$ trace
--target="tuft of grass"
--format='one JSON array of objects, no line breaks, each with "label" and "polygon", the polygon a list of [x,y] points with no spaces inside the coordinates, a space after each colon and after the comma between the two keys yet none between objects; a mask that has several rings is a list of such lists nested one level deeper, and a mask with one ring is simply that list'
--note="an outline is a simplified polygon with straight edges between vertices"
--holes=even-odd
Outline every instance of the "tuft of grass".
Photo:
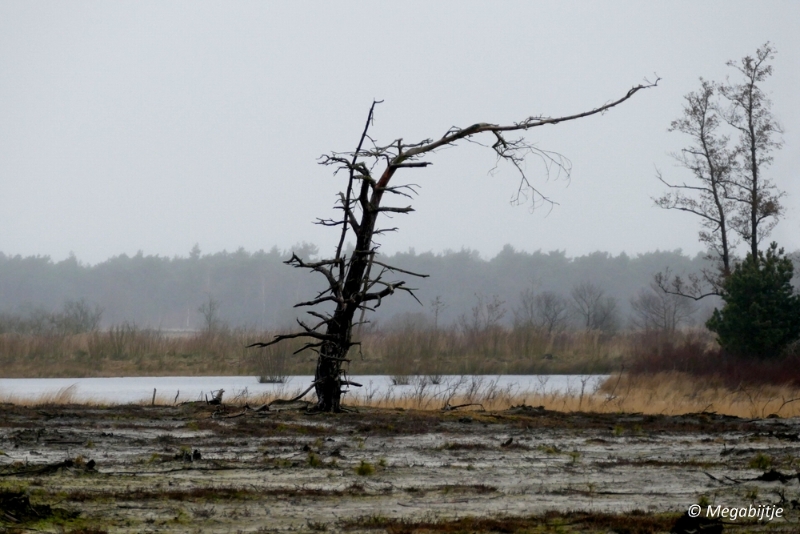
[{"label": "tuft of grass", "polygon": [[762,453],[758,453],[755,457],[751,459],[748,465],[752,469],[766,470],[771,467],[773,463],[773,459],[769,456]]},{"label": "tuft of grass", "polygon": [[309,451],[307,459],[307,466],[314,468],[318,468],[323,466],[323,462],[318,454],[312,451]]},{"label": "tuft of grass", "polygon": [[561,450],[555,445],[549,445],[545,446],[543,445],[538,447],[539,450],[549,455],[561,454]]},{"label": "tuft of grass", "polygon": [[311,531],[320,532],[324,532],[328,530],[328,523],[314,521],[309,519],[307,521],[307,525]]},{"label": "tuft of grass", "polygon": [[364,460],[361,460],[360,464],[355,468],[356,474],[360,476],[372,476],[375,472],[375,467],[370,463]]}]

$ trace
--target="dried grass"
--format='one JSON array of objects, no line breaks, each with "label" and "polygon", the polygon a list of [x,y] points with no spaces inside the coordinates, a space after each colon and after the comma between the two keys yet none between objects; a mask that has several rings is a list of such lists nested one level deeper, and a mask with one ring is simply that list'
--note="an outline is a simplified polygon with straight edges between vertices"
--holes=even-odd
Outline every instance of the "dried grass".
[{"label": "dried grass", "polygon": [[[782,417],[800,417],[800,388],[792,386],[756,385],[731,388],[721,379],[697,378],[683,373],[671,372],[652,375],[613,375],[598,387],[589,375],[567,391],[548,391],[545,378],[531,391],[521,391],[517,385],[500,386],[498,380],[480,376],[465,376],[447,379],[437,386],[423,377],[414,377],[411,388],[380,390],[369,385],[345,395],[345,403],[350,406],[395,409],[433,411],[464,405],[459,411],[481,410],[498,411],[521,405],[541,406],[548,410],[567,412],[630,413],[660,415],[677,415],[693,413],[720,414],[748,418],[763,418],[775,415]],[[94,399],[77,398],[75,385],[35,397],[0,395],[0,402],[26,406],[69,405],[101,406],[115,404]],[[241,407],[246,404],[252,407],[294,397],[305,388],[282,385],[267,394],[250,394],[247,390],[226,392],[224,405]],[[175,404],[174,396],[158,394],[155,399],[155,406],[171,406]],[[151,405],[153,399],[144,399],[136,404]]]},{"label": "dried grass", "polygon": [[657,414],[714,413],[747,418],[764,418],[774,414],[783,417],[800,417],[800,387],[792,385],[777,385],[763,384],[730,386],[723,377],[697,377],[684,373],[670,372],[650,375],[614,375],[604,383],[595,397],[599,397],[602,403],[611,409],[594,409],[590,411],[612,411]]},{"label": "dried grass", "polygon": [[83,400],[79,400],[76,395],[77,388],[75,384],[61,388],[54,392],[48,392],[32,398],[0,394],[0,403],[6,403],[25,406],[69,405],[72,404],[98,404],[93,402],[87,402]]},{"label": "dried grass", "polygon": [[[105,331],[74,335],[0,333],[0,375],[9,378],[16,377],[39,378],[49,377],[210,375],[247,374],[273,379],[288,375],[313,374],[315,362],[314,353],[291,354],[303,344],[290,341],[276,348],[246,349],[253,342],[272,339],[276,332],[222,328],[217,331],[178,335],[122,323]],[[465,332],[455,327],[435,330],[420,327],[398,330],[365,332],[360,339],[362,344],[351,351],[352,368],[360,374],[385,374],[400,377],[419,374],[432,376],[462,374],[543,374],[609,373],[619,368],[623,360],[631,357],[636,344],[636,335],[628,333],[609,335],[594,331],[566,332],[550,335],[533,328],[495,328],[479,332]]]},{"label": "dried grass", "polygon": [[[441,384],[433,384],[423,376],[412,377],[412,387],[380,389],[368,384],[363,388],[351,390],[343,399],[348,406],[431,411],[464,405],[459,411],[479,410],[498,411],[521,405],[541,406],[548,410],[567,412],[630,413],[660,415],[678,415],[690,413],[722,414],[746,418],[763,418],[775,415],[782,417],[800,417],[800,388],[787,385],[741,385],[732,389],[720,378],[698,378],[684,373],[670,372],[651,375],[614,375],[598,386],[595,377],[587,376],[565,391],[547,390],[547,377],[541,377],[539,386],[525,392],[515,385],[501,386],[498,380],[482,376],[447,377]],[[116,404],[106,401],[77,397],[75,385],[33,397],[0,394],[0,402],[26,406],[69,405],[104,406]],[[281,385],[268,393],[252,394],[245,390],[225,393],[224,405],[241,407],[247,405],[252,407],[270,403],[275,400],[293,398],[306,388]],[[174,406],[176,398],[168,394],[157,394],[155,406]],[[144,405],[154,404],[151,397],[135,404]],[[306,398],[313,399],[313,391]]]},{"label": "dried grass", "polygon": [[692,413],[714,413],[747,418],[763,418],[775,414],[784,417],[800,416],[800,388],[761,385],[731,389],[718,380],[697,379],[681,373],[666,373],[650,376],[615,375],[608,379],[595,391],[589,382],[564,392],[540,390],[521,392],[512,387],[499,387],[497,382],[472,376],[454,392],[454,384],[445,384],[443,388],[425,387],[418,384],[413,389],[398,393],[392,389],[382,395],[362,394],[353,403],[363,406],[398,409],[437,410],[449,405],[472,404],[464,410],[503,410],[516,405],[541,406],[548,410],[568,412],[629,413],[672,415]]}]

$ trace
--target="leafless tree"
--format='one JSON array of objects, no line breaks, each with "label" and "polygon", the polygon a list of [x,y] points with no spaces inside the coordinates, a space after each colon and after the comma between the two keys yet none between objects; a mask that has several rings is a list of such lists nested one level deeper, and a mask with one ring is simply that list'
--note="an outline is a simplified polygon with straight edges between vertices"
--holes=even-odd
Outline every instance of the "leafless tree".
[{"label": "leafless tree", "polygon": [[571,294],[573,311],[581,320],[586,330],[599,330],[608,332],[616,330],[618,323],[617,301],[612,297],[606,296],[604,290],[592,282],[583,282],[572,289]]},{"label": "leafless tree", "polygon": [[760,86],[772,75],[772,67],[768,62],[774,58],[775,50],[768,42],[757,50],[755,57],[746,56],[739,62],[729,61],[727,65],[737,70],[744,80],[740,82],[713,83],[701,79],[701,90],[687,94],[682,117],[671,124],[670,131],[678,131],[691,136],[692,144],[674,156],[680,165],[692,171],[695,180],[690,184],[671,184],[658,172],[656,176],[672,190],[655,201],[659,207],[693,213],[701,218],[700,241],[708,247],[710,258],[716,266],[686,280],[665,272],[656,274],[655,282],[664,291],[698,300],[711,295],[719,295],[722,282],[732,271],[737,236],[748,244],[750,254],[757,259],[758,245],[773,229],[783,212],[780,200],[784,195],[764,173],[773,160],[772,152],[783,147],[779,136],[783,130],[771,114],[771,103]]},{"label": "leafless tree", "polygon": [[536,328],[549,335],[562,330],[566,327],[569,317],[569,303],[565,298],[551,291],[547,291],[537,294],[530,287],[520,292],[520,305],[514,309],[514,323],[516,327],[531,328]]},{"label": "leafless tree", "polygon": [[537,325],[537,320],[536,299],[537,295],[534,290],[529,287],[520,292],[520,299],[519,306],[513,309],[514,321],[515,328],[535,328]]},{"label": "leafless tree", "polygon": [[739,204],[733,222],[734,228],[750,246],[750,253],[753,258],[758,258],[758,245],[774,228],[783,212],[780,200],[784,195],[763,172],[773,161],[772,152],[783,147],[779,137],[784,131],[771,114],[771,102],[760,86],[774,72],[768,61],[774,59],[775,48],[768,42],[757,50],[755,57],[746,56],[738,63],[730,60],[727,65],[736,69],[743,77],[742,83],[727,82],[719,85],[719,91],[730,105],[722,111],[722,115],[738,134],[739,138],[734,150],[740,162],[734,173],[736,188],[732,198]]},{"label": "leafless tree", "polygon": [[434,331],[438,333],[439,316],[442,311],[447,307],[446,303],[443,301],[440,295],[437,295],[430,303],[434,316]]},{"label": "leafless tree", "polygon": [[458,322],[461,329],[472,347],[481,347],[488,357],[496,354],[502,329],[501,322],[506,315],[505,302],[495,295],[490,299],[480,294],[476,294],[476,305],[472,307],[470,315],[462,314]]},{"label": "leafless tree", "polygon": [[656,331],[667,335],[674,333],[676,329],[685,324],[689,323],[696,309],[694,302],[679,295],[664,292],[654,281],[649,289],[641,289],[636,297],[630,300],[633,313],[631,320],[633,326],[644,331]]},{"label": "leafless tree", "polygon": [[525,288],[520,294],[519,305],[513,309],[513,325],[515,337],[520,341],[521,353],[526,357],[530,356],[534,345],[534,340],[539,336],[539,329],[537,325],[536,304],[536,292],[531,288]]},{"label": "leafless tree", "polygon": [[671,292],[701,298],[705,295],[704,288],[709,286],[712,294],[718,292],[722,279],[731,273],[732,249],[730,223],[734,210],[734,201],[730,198],[733,185],[731,176],[737,164],[733,151],[728,148],[729,137],[719,134],[720,118],[714,102],[715,84],[701,79],[701,90],[686,95],[682,117],[672,122],[669,130],[681,132],[690,136],[693,143],[672,156],[679,164],[692,172],[694,179],[692,183],[673,184],[666,181],[659,171],[656,176],[670,188],[670,192],[655,200],[658,207],[688,212],[701,218],[700,241],[706,245],[709,252],[707,257],[715,263],[714,269],[703,271],[701,276],[691,276],[686,284],[679,275],[671,279],[668,272],[656,274],[656,283],[664,289],[671,284]]},{"label": "leafless tree", "polygon": [[[332,258],[309,262],[294,254],[287,262],[291,266],[318,272],[325,278],[328,287],[312,299],[295,305],[316,308],[309,311],[315,323],[298,320],[301,330],[295,333],[279,335],[267,342],[254,345],[263,346],[294,338],[305,338],[309,341],[301,348],[316,351],[318,355],[314,381],[307,391],[315,389],[317,397],[316,410],[340,412],[343,388],[356,385],[345,376],[348,351],[358,342],[351,339],[355,314],[360,310],[372,310],[381,304],[382,299],[398,291],[414,292],[401,280],[387,280],[393,272],[414,276],[424,276],[385,264],[378,259],[376,237],[395,228],[377,228],[376,224],[381,215],[407,214],[414,210],[409,206],[386,206],[382,202],[386,194],[409,198],[416,190],[413,184],[395,185],[391,181],[399,170],[427,167],[431,162],[422,159],[441,148],[453,146],[462,141],[472,141],[493,150],[499,162],[508,163],[517,170],[520,179],[514,201],[529,199],[533,204],[552,203],[533,186],[525,171],[523,163],[527,156],[539,157],[547,169],[569,171],[569,161],[558,154],[540,149],[524,137],[524,133],[534,128],[561,123],[601,114],[633,97],[639,91],[657,85],[657,81],[636,85],[619,98],[589,111],[558,117],[532,116],[515,123],[505,125],[481,122],[465,127],[450,127],[439,139],[427,139],[410,143],[401,138],[382,145],[368,134],[378,100],[372,103],[362,134],[354,151],[323,156],[320,164],[331,165],[347,176],[346,185],[340,195],[336,208],[341,211],[341,217],[317,220],[319,224],[340,228],[338,243]],[[343,247],[349,230],[355,236],[355,248],[349,256]],[[479,142],[481,136],[488,138],[488,144]],[[520,133],[521,137],[511,138],[515,133]]]},{"label": "leafless tree", "polygon": [[223,324],[219,311],[220,309],[220,302],[208,295],[207,300],[196,310],[203,316],[204,332],[207,334],[213,334],[219,331]]},{"label": "leafless tree", "polygon": [[567,326],[569,318],[569,302],[562,296],[553,292],[545,291],[535,297],[535,306],[537,322],[538,326],[549,335],[563,331]]}]

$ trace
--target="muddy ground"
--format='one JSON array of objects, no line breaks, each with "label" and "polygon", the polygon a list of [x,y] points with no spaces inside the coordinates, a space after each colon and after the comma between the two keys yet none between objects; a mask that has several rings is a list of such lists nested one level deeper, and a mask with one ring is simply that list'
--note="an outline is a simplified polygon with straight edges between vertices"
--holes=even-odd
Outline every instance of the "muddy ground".
[{"label": "muddy ground", "polygon": [[772,521],[728,520],[702,532],[800,532],[799,480],[800,419],[748,420],[710,414],[667,416],[561,413],[523,406],[500,412],[425,412],[367,409],[340,415],[309,415],[297,410],[245,412],[240,408],[189,404],[175,407],[118,406],[103,408],[79,406],[25,407],[3,404],[0,414],[0,532],[167,532],[378,531],[619,532],[668,532],[691,504],[701,502],[725,506],[772,505],[782,506],[785,519]]}]

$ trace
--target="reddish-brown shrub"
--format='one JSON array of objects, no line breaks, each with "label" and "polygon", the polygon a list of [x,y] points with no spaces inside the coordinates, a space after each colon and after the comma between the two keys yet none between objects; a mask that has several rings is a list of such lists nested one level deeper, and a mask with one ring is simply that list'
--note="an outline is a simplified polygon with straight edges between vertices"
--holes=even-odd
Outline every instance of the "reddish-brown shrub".
[{"label": "reddish-brown shrub", "polygon": [[668,341],[660,343],[645,339],[636,349],[628,370],[633,374],[652,374],[660,372],[681,372],[696,376],[718,377],[728,386],[735,387],[744,384],[800,385],[800,354],[790,354],[780,359],[764,361],[759,359],[742,357],[727,354],[718,347],[709,346],[705,341],[697,338],[689,338],[679,343]]}]

